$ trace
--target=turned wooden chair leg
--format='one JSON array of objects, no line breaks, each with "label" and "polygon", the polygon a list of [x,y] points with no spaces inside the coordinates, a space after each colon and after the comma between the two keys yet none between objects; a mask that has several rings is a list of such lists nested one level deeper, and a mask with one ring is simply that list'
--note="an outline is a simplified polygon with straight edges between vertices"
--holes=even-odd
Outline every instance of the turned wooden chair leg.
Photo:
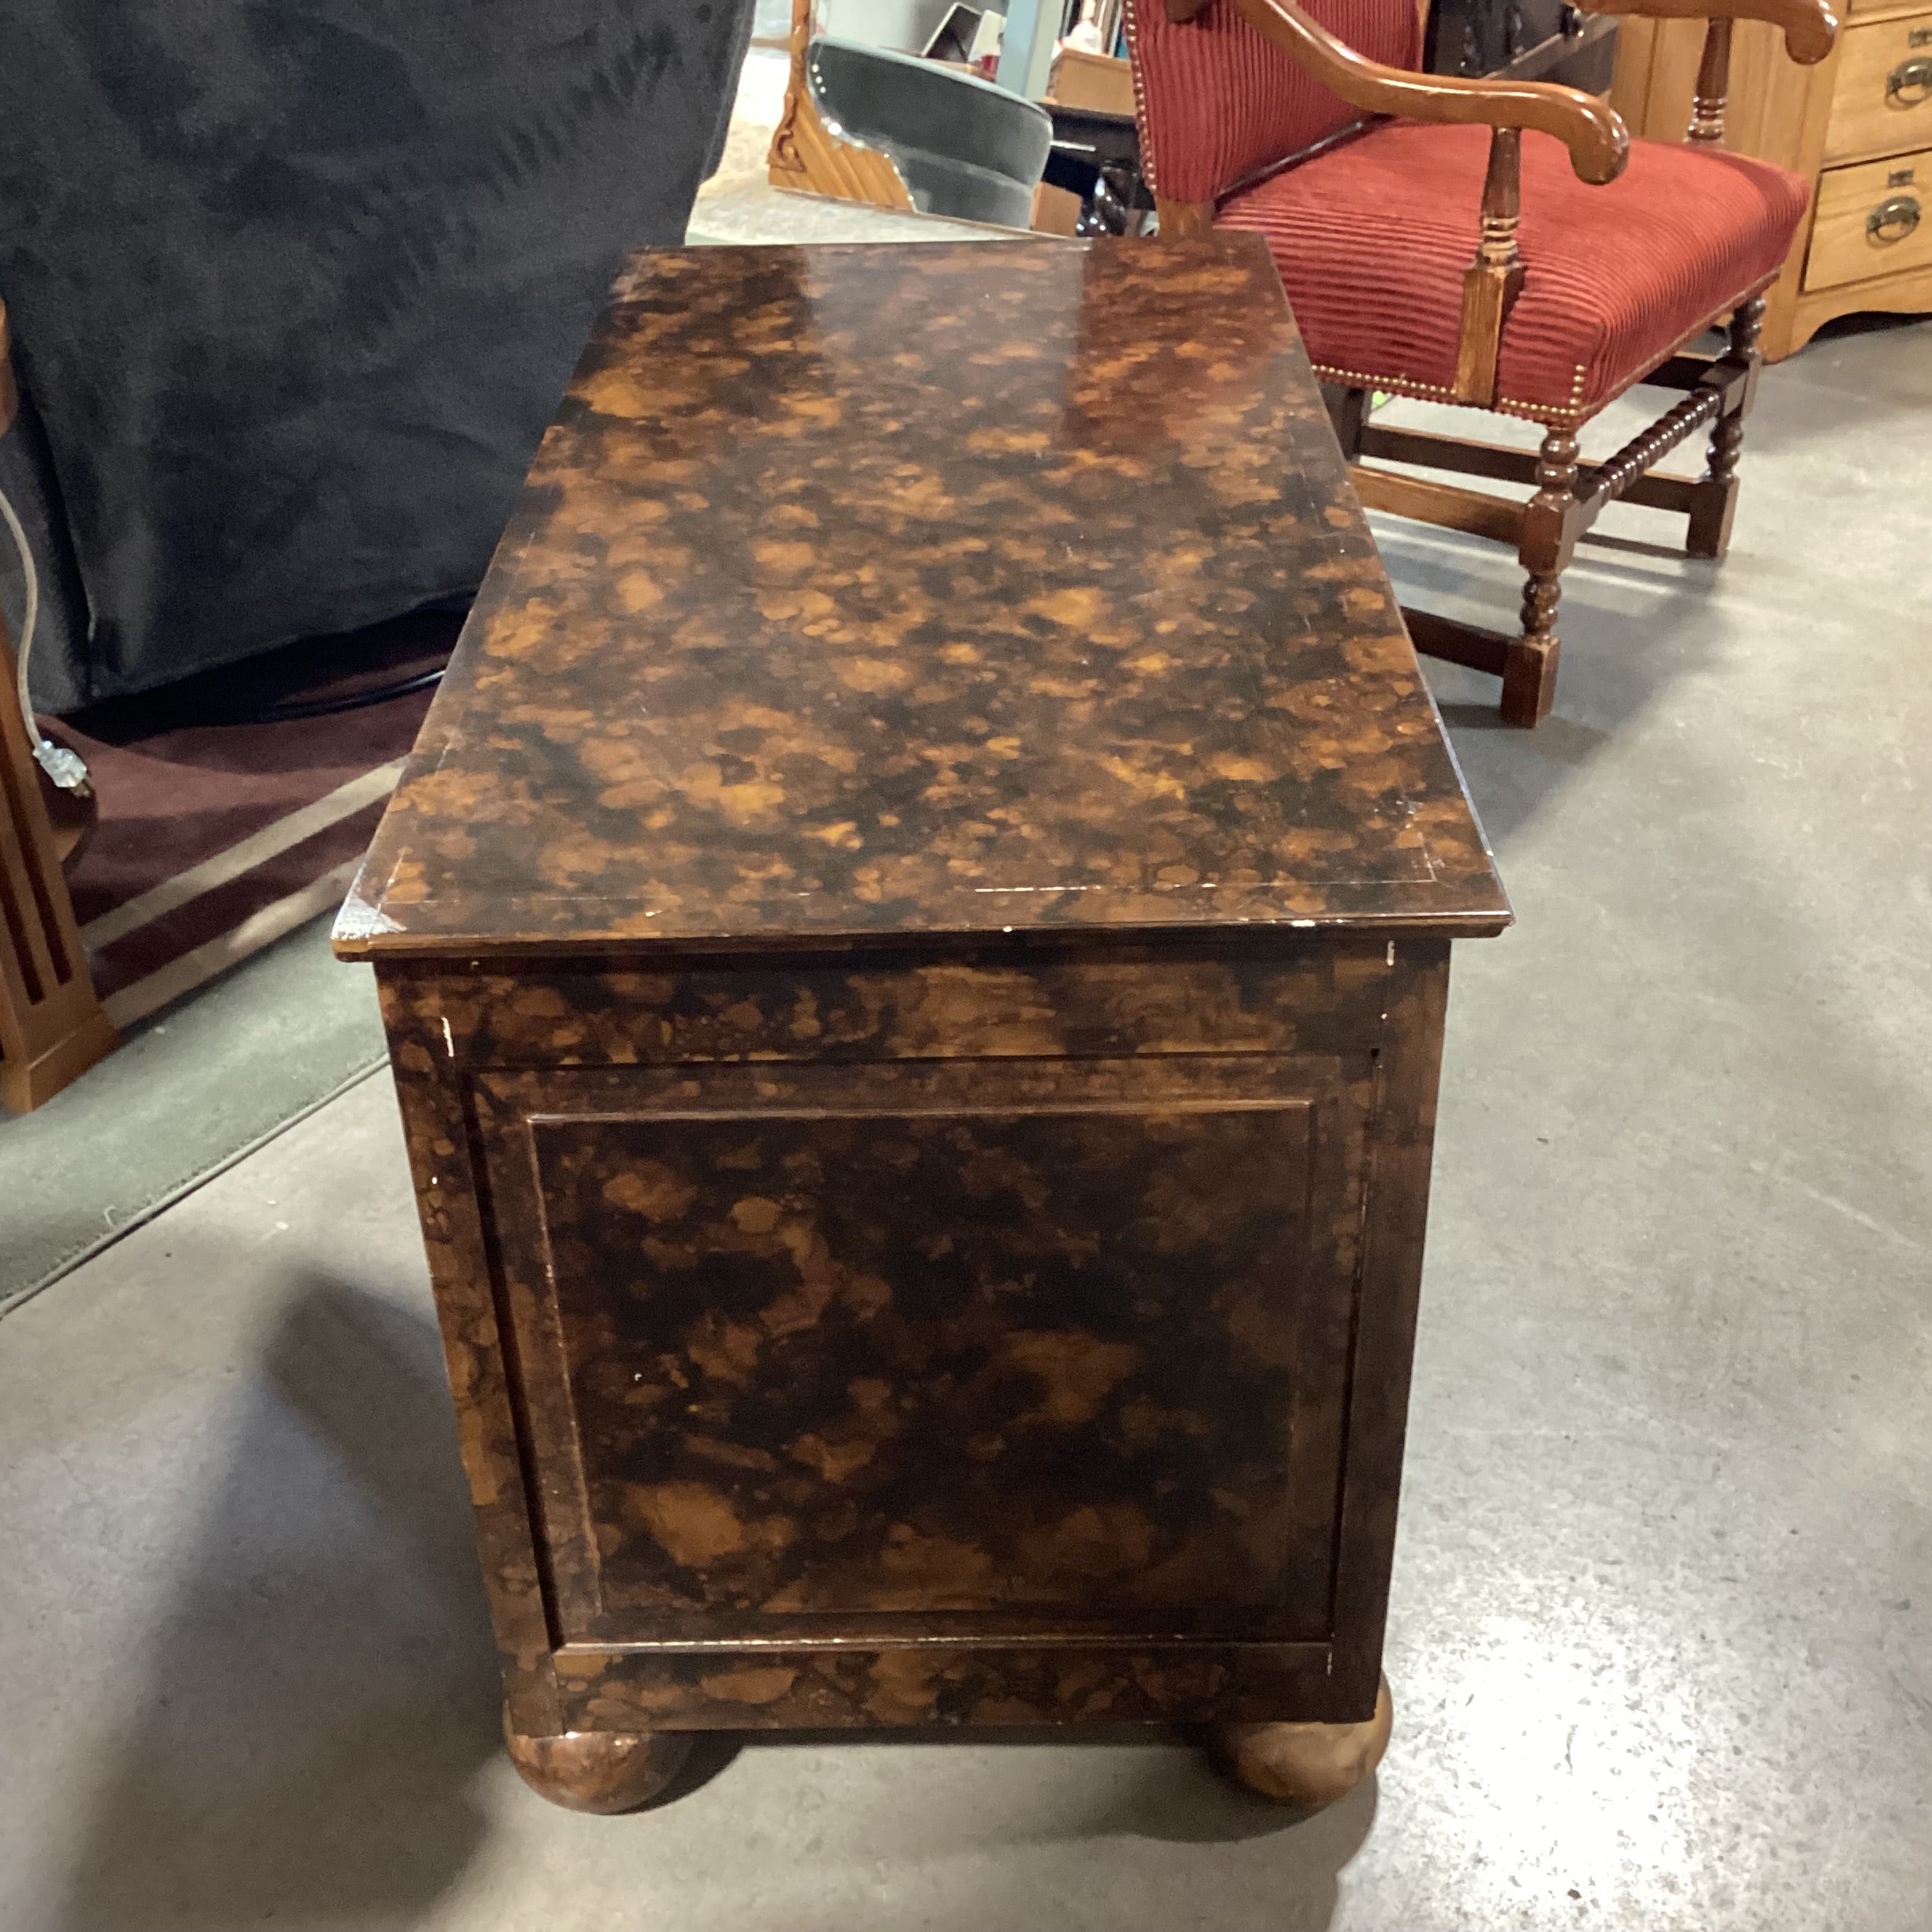
[{"label": "turned wooden chair leg", "polygon": [[1366,390],[1323,385],[1322,395],[1345,461],[1353,462],[1360,457],[1363,430],[1367,421],[1371,394]]},{"label": "turned wooden chair leg", "polygon": [[1711,431],[1707,471],[1698,484],[1689,515],[1686,544],[1687,556],[1720,560],[1728,551],[1739,489],[1737,470],[1743,438],[1745,419],[1751,406],[1762,359],[1759,345],[1766,309],[1762,296],[1739,307],[1732,320],[1727,354],[1713,366],[1713,371],[1739,371],[1743,378],[1733,392],[1729,406],[1717,416]]},{"label": "turned wooden chair leg", "polygon": [[1538,490],[1526,507],[1518,556],[1528,575],[1522,605],[1522,634],[1506,647],[1500,712],[1505,722],[1532,728],[1549,713],[1553,700],[1561,648],[1554,620],[1560,593],[1560,577],[1574,549],[1578,444],[1573,429],[1548,429],[1542,442],[1537,471]]}]

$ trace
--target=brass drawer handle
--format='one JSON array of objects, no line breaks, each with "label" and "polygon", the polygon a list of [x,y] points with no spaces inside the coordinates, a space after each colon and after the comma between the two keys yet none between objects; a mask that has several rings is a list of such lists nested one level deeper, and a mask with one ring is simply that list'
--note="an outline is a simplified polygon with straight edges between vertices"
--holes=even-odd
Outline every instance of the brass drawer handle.
[{"label": "brass drawer handle", "polygon": [[1904,61],[1889,74],[1886,83],[1886,101],[1906,107],[1915,107],[1932,99],[1932,58],[1921,57]]},{"label": "brass drawer handle", "polygon": [[1919,200],[1912,196],[1903,195],[1889,198],[1872,210],[1866,220],[1867,237],[1881,245],[1889,245],[1906,238],[1917,228],[1923,212]]}]

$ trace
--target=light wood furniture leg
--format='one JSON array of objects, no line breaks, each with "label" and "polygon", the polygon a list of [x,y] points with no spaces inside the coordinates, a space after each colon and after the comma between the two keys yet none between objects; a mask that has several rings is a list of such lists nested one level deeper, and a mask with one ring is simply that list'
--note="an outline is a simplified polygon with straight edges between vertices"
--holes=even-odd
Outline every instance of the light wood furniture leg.
[{"label": "light wood furniture leg", "polygon": [[[15,698],[16,666],[6,624],[0,618],[0,1106],[18,1114],[36,1108],[113,1049],[118,1036],[95,994],[62,869],[62,849],[47,810],[39,771]],[[17,411],[17,393],[10,365],[6,305],[0,302],[0,436],[10,430]]]},{"label": "light wood furniture leg", "polygon": [[783,113],[767,155],[767,179],[772,185],[795,192],[863,203],[904,213],[916,212],[910,194],[890,157],[878,150],[856,146],[837,138],[827,129],[814,103],[807,72],[808,49],[813,28],[813,0],[793,0],[790,48],[791,67]]},{"label": "light wood furniture leg", "polygon": [[0,1104],[16,1114],[36,1108],[112,1050],[118,1037],[95,993],[24,727],[13,700],[14,661],[3,623],[0,625]]}]

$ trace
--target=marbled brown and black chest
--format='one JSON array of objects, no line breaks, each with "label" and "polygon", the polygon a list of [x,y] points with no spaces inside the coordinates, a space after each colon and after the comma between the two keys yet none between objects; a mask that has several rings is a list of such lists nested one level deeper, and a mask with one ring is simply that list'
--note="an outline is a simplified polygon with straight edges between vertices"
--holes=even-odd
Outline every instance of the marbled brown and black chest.
[{"label": "marbled brown and black chest", "polygon": [[1375,1705],[1451,938],[1497,931],[1508,917],[1264,250],[1249,238],[1192,242],[699,250],[640,256],[586,354],[337,934],[340,953],[377,966],[522,1765],[554,1796],[610,1809],[662,1780],[676,1733],[712,1728],[1148,1720],[1357,1722]]}]

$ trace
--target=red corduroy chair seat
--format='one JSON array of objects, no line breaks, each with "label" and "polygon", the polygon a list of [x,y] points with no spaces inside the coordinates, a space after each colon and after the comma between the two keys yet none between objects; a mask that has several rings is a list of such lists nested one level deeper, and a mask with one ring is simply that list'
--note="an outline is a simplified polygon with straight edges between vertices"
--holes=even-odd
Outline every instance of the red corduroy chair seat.
[{"label": "red corduroy chair seat", "polygon": [[[1416,0],[1125,0],[1143,164],[1164,236],[1185,238],[1231,227],[1264,239],[1277,264],[1361,498],[1371,508],[1512,544],[1526,575],[1516,635],[1412,608],[1404,616],[1418,649],[1502,677],[1502,717],[1533,725],[1552,706],[1560,646],[1555,623],[1563,571],[1601,511],[1620,499],[1684,515],[1687,555],[1720,559],[1729,544],[1745,419],[1757,384],[1764,290],[1784,270],[1808,196],[1799,177],[1721,146],[1734,24],[1772,22],[1793,62],[1814,64],[1830,54],[1838,29],[1827,0],[1574,0],[1580,11],[1708,18],[1686,146],[1636,141],[1607,101],[1570,88],[1508,78],[1455,79],[1417,73],[1422,36]],[[1440,427],[1371,419],[1378,391],[1530,418],[1544,430],[1537,455]],[[1672,406],[1606,459],[1584,464],[1579,434],[1601,410],[1642,384],[1674,395]],[[1709,455],[1701,477],[1661,472],[1660,461],[1708,425]],[[1438,480],[1420,470],[1535,485],[1526,502]],[[1694,339],[1719,325],[1728,334],[1722,354],[1701,353]]]},{"label": "red corduroy chair seat", "polygon": [[[1604,187],[1579,182],[1558,141],[1532,132],[1522,139],[1520,249],[1527,274],[1501,339],[1494,409],[1552,424],[1579,422],[1603,407],[1708,321],[1754,293],[1779,269],[1806,203],[1807,184],[1784,169],[1723,149],[1635,141],[1626,173]],[[1391,122],[1287,169],[1221,204],[1216,225],[1259,230],[1269,242],[1318,373],[1331,382],[1446,400],[1453,392],[1463,278],[1470,256],[1471,210],[1480,203],[1490,139],[1488,128]]]}]

